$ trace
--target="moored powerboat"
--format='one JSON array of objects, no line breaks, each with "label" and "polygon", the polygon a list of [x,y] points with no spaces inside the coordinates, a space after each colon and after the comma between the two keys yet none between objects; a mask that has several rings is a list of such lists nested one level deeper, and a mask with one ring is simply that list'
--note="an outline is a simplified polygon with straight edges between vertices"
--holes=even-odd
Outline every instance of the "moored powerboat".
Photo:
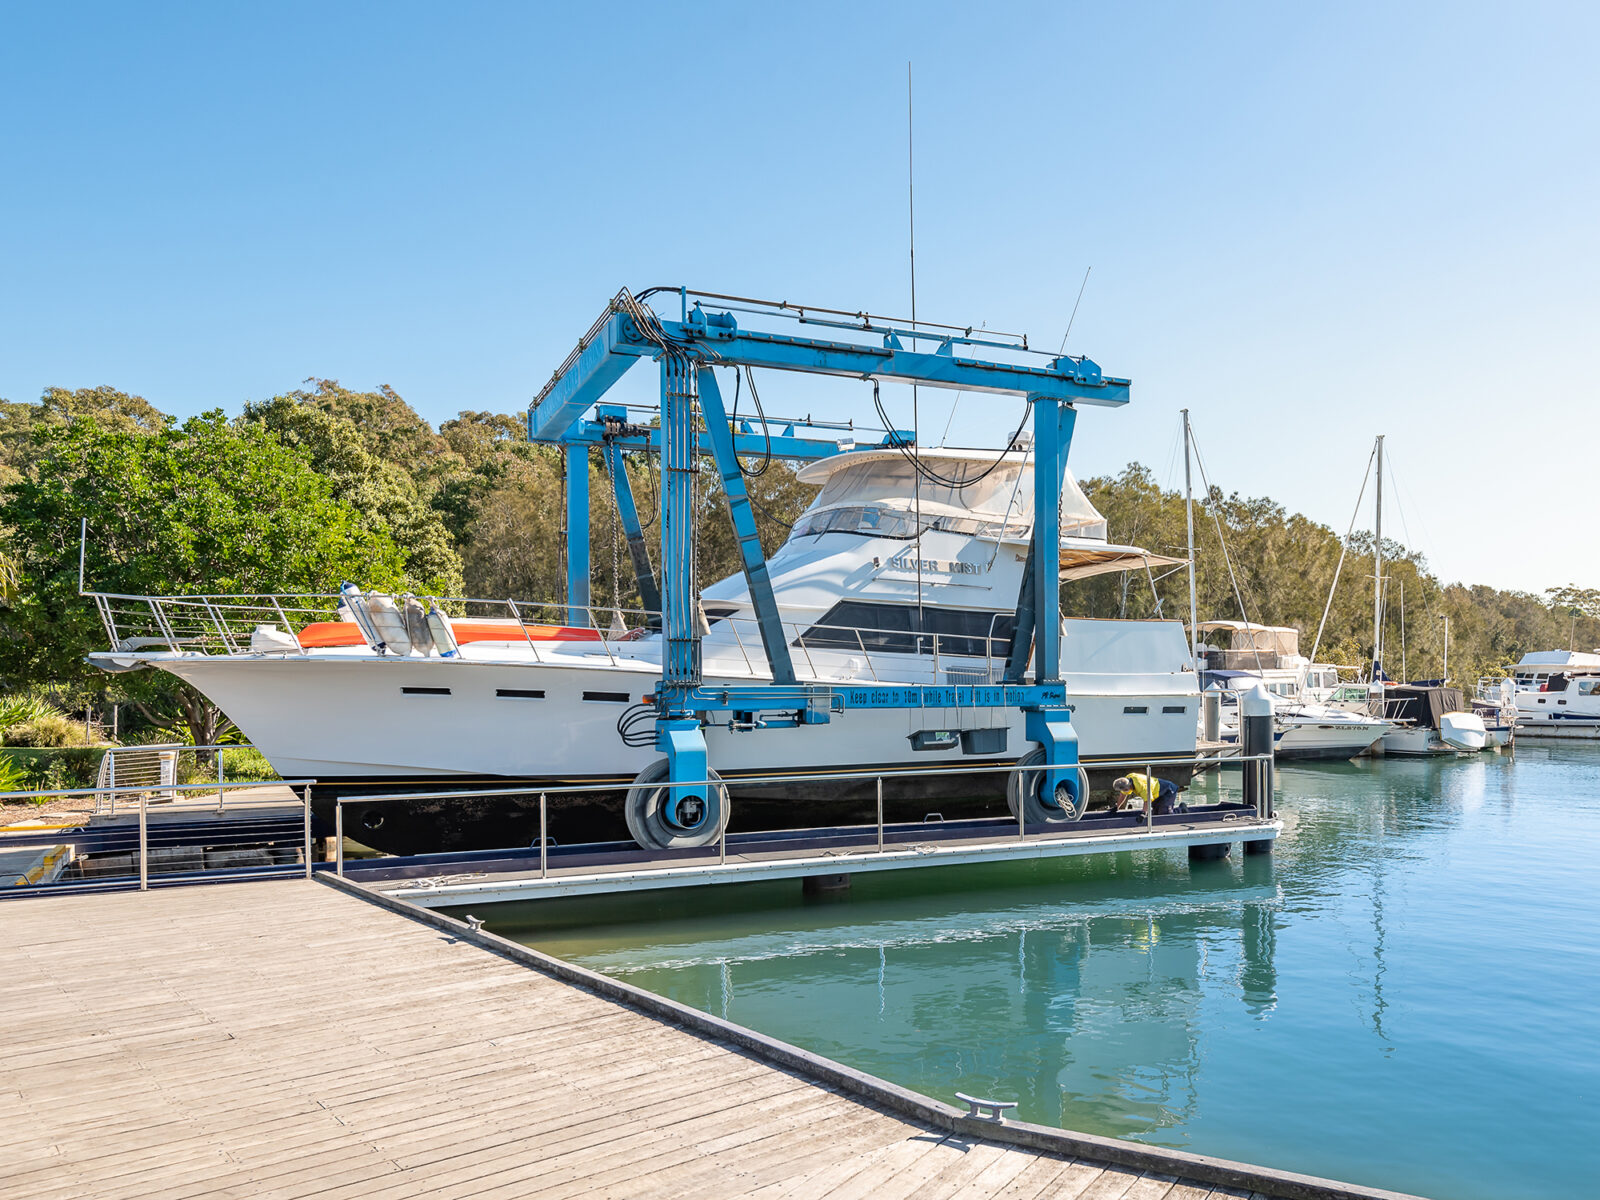
[{"label": "moored powerboat", "polygon": [[[1354,758],[1369,752],[1380,739],[1397,728],[1396,723],[1362,712],[1321,703],[1290,698],[1268,691],[1274,707],[1274,752],[1279,760],[1334,760]],[[1246,671],[1204,671],[1202,679],[1205,689],[1222,691],[1221,741],[1237,744],[1239,737],[1239,697],[1257,684],[1265,684],[1260,676]]]},{"label": "moored powerboat", "polygon": [[1385,687],[1384,714],[1399,726],[1381,740],[1382,754],[1408,756],[1457,755],[1475,753],[1492,747],[1484,721],[1468,709],[1461,690],[1437,684],[1390,684]]},{"label": "moored powerboat", "polygon": [[1572,676],[1565,673],[1554,673],[1535,690],[1518,691],[1514,695],[1516,736],[1539,740],[1600,740],[1600,670],[1593,674]]},{"label": "moored powerboat", "polygon": [[1223,692],[1222,741],[1238,741],[1238,696],[1260,683],[1274,703],[1275,754],[1281,759],[1348,759],[1367,753],[1379,739],[1396,727],[1379,716],[1329,705],[1317,699],[1338,687],[1337,668],[1329,664],[1314,664],[1298,652],[1299,631],[1293,627],[1267,626],[1245,621],[1217,620],[1199,623],[1197,652],[1202,661],[1202,688]]}]

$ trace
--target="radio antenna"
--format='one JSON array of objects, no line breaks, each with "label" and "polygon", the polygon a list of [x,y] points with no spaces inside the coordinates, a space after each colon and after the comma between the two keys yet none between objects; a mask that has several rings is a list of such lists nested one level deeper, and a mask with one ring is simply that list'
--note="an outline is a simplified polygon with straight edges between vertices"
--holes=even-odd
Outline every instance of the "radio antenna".
[{"label": "radio antenna", "polygon": [[[915,233],[914,210],[914,120],[912,64],[908,59],[907,76],[908,222],[912,329],[914,334],[916,322]],[[914,515],[916,523],[916,597],[919,635],[923,627],[922,528],[920,501],[921,469],[914,472]],[[913,382],[913,453],[920,456],[919,388]],[[913,349],[918,344],[913,336]]]}]

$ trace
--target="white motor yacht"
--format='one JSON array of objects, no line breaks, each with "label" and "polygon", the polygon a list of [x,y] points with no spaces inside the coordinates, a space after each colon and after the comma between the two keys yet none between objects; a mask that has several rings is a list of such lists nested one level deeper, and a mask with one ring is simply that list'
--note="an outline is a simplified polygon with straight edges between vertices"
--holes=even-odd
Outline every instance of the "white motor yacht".
[{"label": "white motor yacht", "polygon": [[1354,758],[1369,752],[1380,739],[1397,728],[1394,722],[1330,704],[1299,700],[1271,692],[1272,685],[1250,672],[1205,672],[1206,689],[1222,691],[1220,740],[1235,744],[1239,738],[1239,698],[1258,683],[1267,688],[1274,707],[1274,753],[1279,760],[1333,760]]},{"label": "white motor yacht", "polygon": [[[1510,671],[1509,681],[1500,681],[1499,687],[1509,682],[1517,736],[1537,740],[1600,740],[1600,650],[1590,653],[1563,651],[1527,653]],[[1480,695],[1486,689],[1480,682]]]},{"label": "white motor yacht", "polygon": [[[334,798],[526,787],[515,795],[346,805],[347,830],[359,841],[396,853],[528,845],[538,836],[538,790],[572,784],[595,790],[550,801],[551,835],[564,842],[622,835],[622,790],[661,757],[652,742],[653,708],[645,703],[660,678],[662,640],[645,614],[587,613],[587,624],[572,621],[565,606],[437,600],[442,636],[406,636],[401,621],[379,647],[363,624],[334,617],[335,597],[134,597],[93,594],[113,644],[91,660],[109,671],[156,667],[184,680],[221,707],[284,776],[316,779],[315,804],[326,815]],[[768,564],[780,615],[801,682],[973,683],[998,681],[1005,666],[1032,522],[1032,466],[1027,451],[919,450],[955,487],[920,481],[905,451],[893,447],[849,452],[804,466],[798,478],[821,489]],[[711,763],[730,787],[735,825],[796,825],[856,815],[874,782],[830,777],[879,770],[928,772],[885,780],[919,802],[971,796],[992,805],[1013,765],[1032,749],[1017,710],[851,709],[822,724],[768,731],[757,723],[705,727]],[[1115,772],[1094,764],[1192,758],[1197,748],[1198,684],[1180,622],[1066,619],[1062,628],[1061,673],[1089,782],[1102,787]],[[770,679],[743,574],[704,589],[703,673],[707,687]],[[1069,598],[1072,579],[1170,561],[1109,540],[1105,521],[1068,474],[1064,482],[1060,563]],[[740,779],[777,772],[805,776],[783,787],[741,788]],[[990,774],[939,777],[953,765],[994,767]]]},{"label": "white motor yacht", "polygon": [[1298,653],[1298,629],[1260,625],[1246,621],[1218,620],[1198,624],[1202,687],[1223,692],[1221,740],[1235,743],[1239,738],[1238,696],[1260,683],[1273,699],[1275,752],[1279,759],[1349,759],[1366,753],[1383,737],[1396,729],[1395,724],[1378,716],[1324,703],[1321,698],[1338,688],[1337,668],[1329,664],[1315,664]]}]

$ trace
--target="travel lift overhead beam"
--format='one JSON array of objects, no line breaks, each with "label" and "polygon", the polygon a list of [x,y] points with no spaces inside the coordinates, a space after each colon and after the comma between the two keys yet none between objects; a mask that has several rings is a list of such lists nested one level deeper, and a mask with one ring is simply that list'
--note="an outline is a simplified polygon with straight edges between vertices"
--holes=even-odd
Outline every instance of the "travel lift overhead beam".
[{"label": "travel lift overhead beam", "polygon": [[[636,568],[643,553],[643,537],[621,462],[621,446],[655,449],[660,453],[662,674],[656,693],[656,746],[666,757],[666,778],[641,774],[628,803],[653,787],[674,846],[714,842],[725,819],[726,796],[700,782],[716,778],[707,757],[702,718],[710,713],[766,714],[763,728],[825,723],[850,708],[905,709],[928,707],[1021,708],[1026,737],[1044,750],[1039,795],[1057,806],[1083,811],[1077,742],[1060,677],[1059,498],[1078,405],[1121,406],[1129,399],[1129,381],[1105,376],[1091,360],[1030,350],[1026,341],[949,326],[902,327],[857,314],[678,290],[621,291],[528,408],[529,440],[566,447],[567,458],[569,606],[587,607],[587,448],[603,444]],[[759,368],[1024,396],[1033,408],[1034,522],[1007,669],[1000,685],[872,685],[800,683],[794,673],[737,455],[764,453],[766,438],[731,428],[713,372],[715,366]],[[772,677],[772,684],[703,686],[696,606],[692,483],[696,460],[709,451],[722,477],[753,607]],[[627,427],[609,405],[589,421],[585,416],[641,357],[661,363],[660,428]],[[787,436],[773,440],[773,456],[815,460],[841,452],[838,442]],[[825,336],[741,328],[735,312],[829,330]],[[661,318],[643,300],[657,291],[678,295],[679,319]],[[1033,683],[1022,680],[1032,639]],[[902,434],[891,432],[884,445],[906,444]],[[696,428],[697,400],[705,431]]]}]

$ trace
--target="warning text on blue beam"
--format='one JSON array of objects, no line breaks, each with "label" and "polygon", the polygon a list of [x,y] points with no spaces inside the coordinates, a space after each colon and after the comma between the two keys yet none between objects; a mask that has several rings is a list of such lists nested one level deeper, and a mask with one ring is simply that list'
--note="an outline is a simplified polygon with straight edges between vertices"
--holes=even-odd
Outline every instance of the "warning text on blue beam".
[{"label": "warning text on blue beam", "polygon": [[987,685],[872,685],[856,687],[834,687],[832,691],[837,708],[917,708],[921,707],[968,708],[1016,707],[1064,704],[1066,690],[1060,685],[1022,686]]},{"label": "warning text on blue beam", "polygon": [[1036,685],[738,685],[730,687],[706,687],[696,690],[689,702],[697,710],[769,711],[816,706],[822,710],[940,708],[1058,708],[1066,706],[1065,685],[1057,683]]}]

